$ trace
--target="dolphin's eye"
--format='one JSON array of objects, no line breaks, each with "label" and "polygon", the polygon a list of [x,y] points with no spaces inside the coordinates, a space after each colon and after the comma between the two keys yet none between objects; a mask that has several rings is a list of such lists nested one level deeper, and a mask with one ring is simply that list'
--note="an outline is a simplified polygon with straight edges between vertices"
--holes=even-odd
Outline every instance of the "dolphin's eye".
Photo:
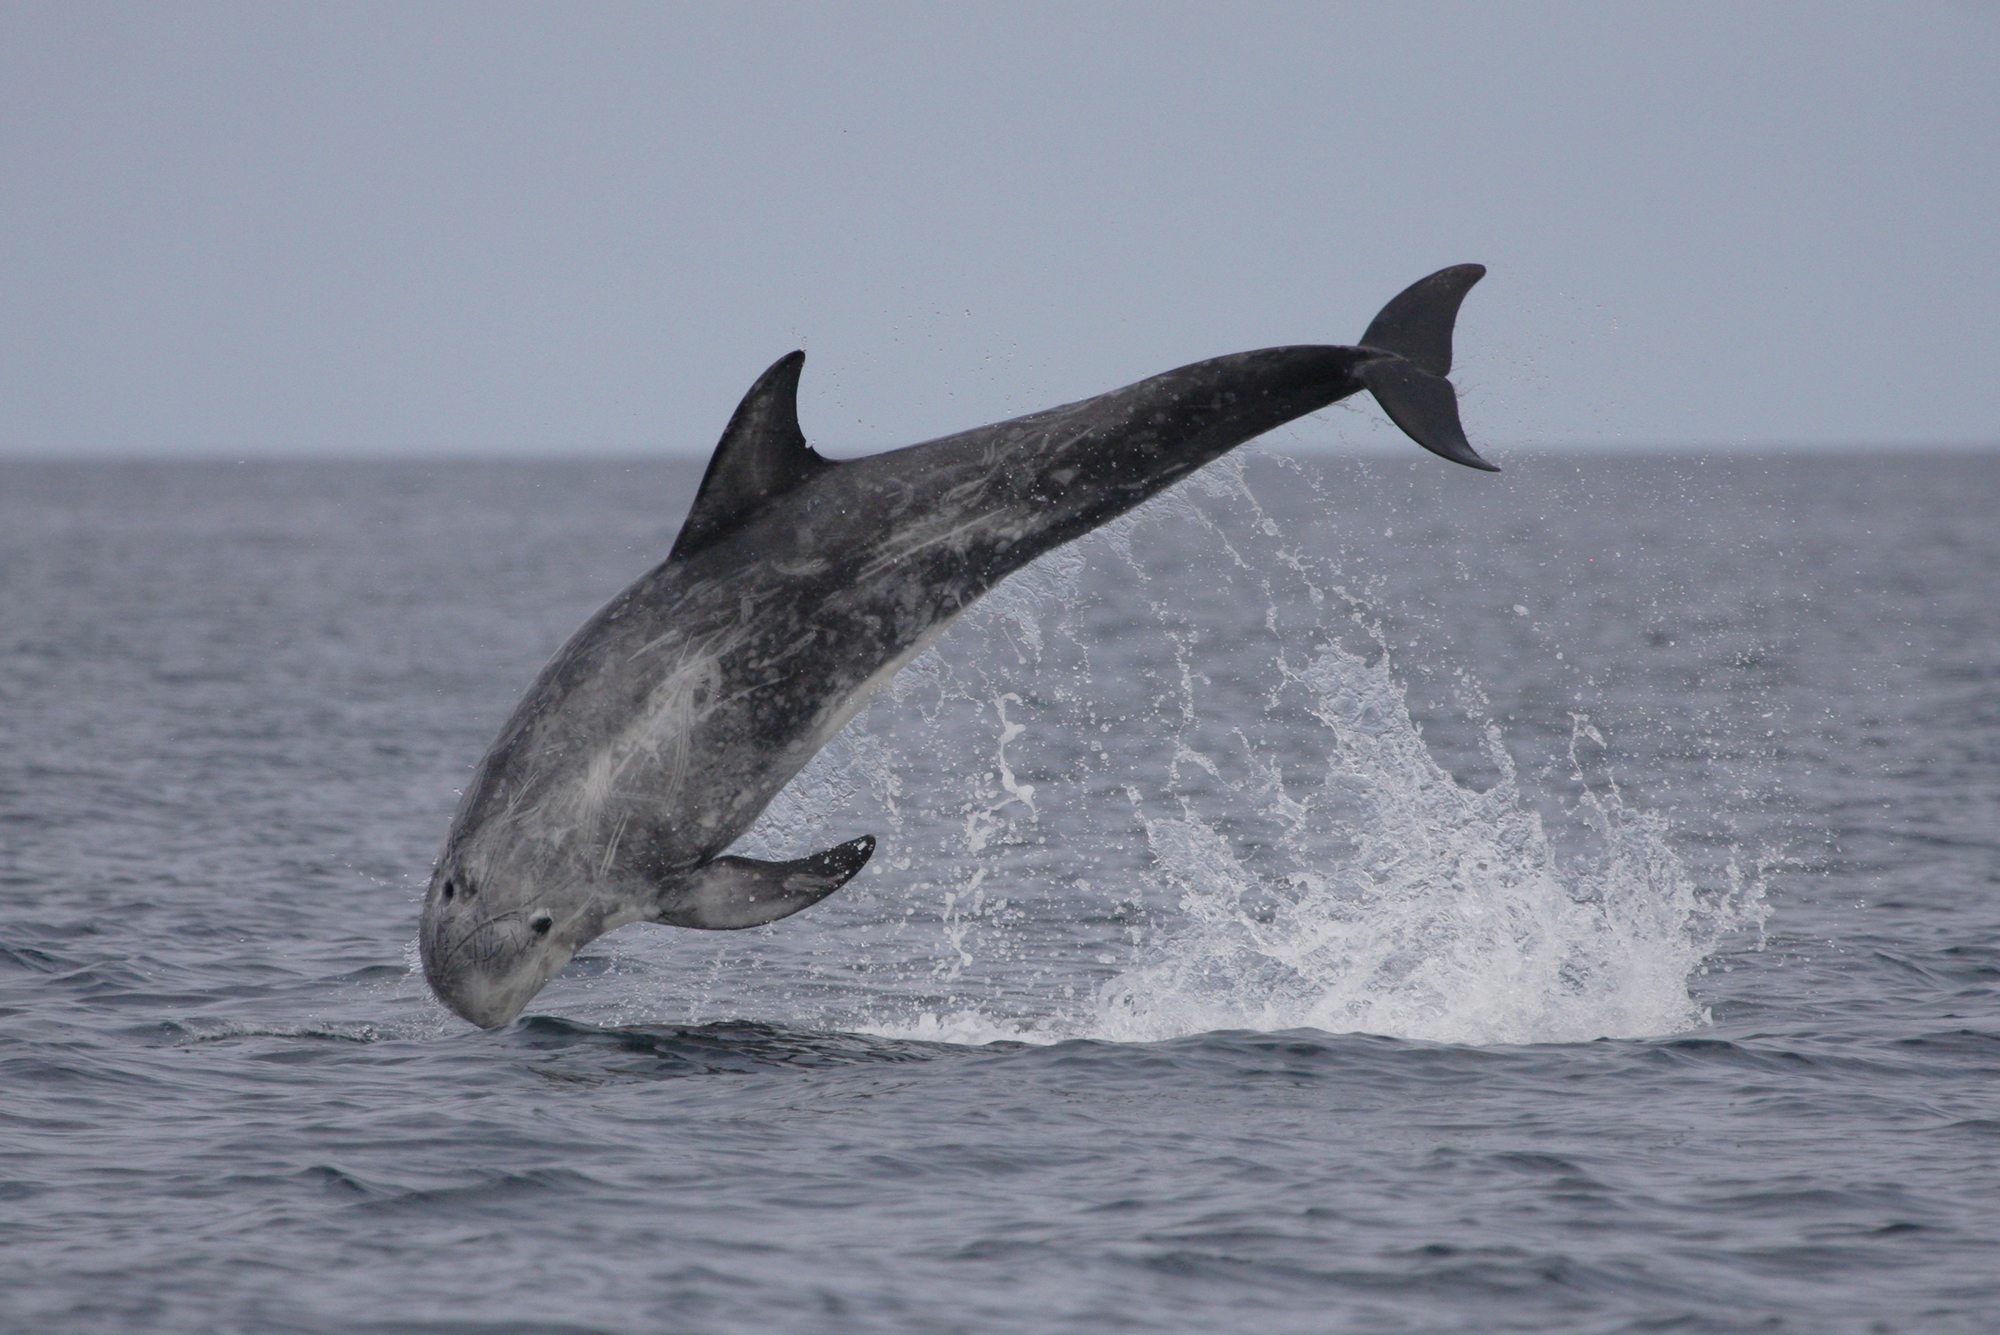
[{"label": "dolphin's eye", "polygon": [[531,930],[538,936],[546,935],[552,928],[552,916],[547,910],[535,912],[530,921]]}]

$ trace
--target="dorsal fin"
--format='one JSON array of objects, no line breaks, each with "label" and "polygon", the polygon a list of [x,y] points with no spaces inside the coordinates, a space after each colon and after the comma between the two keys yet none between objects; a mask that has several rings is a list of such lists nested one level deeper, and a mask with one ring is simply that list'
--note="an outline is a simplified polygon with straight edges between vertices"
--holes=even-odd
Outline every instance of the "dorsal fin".
[{"label": "dorsal fin", "polygon": [[737,408],[716,449],[669,559],[685,556],[715,541],[754,515],[764,504],[788,492],[832,464],[808,446],[798,422],[796,398],[804,351],[795,351],[779,359],[753,385]]}]

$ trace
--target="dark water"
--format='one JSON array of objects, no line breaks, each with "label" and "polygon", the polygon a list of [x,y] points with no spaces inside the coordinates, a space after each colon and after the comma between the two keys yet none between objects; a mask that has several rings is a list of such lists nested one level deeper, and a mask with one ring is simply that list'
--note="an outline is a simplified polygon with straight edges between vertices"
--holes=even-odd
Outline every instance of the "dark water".
[{"label": "dark water", "polygon": [[11,1330],[1993,1330],[2000,1315],[2000,456],[1516,458],[1494,479],[1421,458],[1290,464],[1265,456],[1210,477],[1006,589],[904,676],[777,804],[757,844],[792,855],[865,830],[884,841],[872,867],[827,904],[774,927],[720,937],[632,927],[589,950],[514,1027],[477,1033],[438,1010],[410,969],[418,891],[467,772],[539,663],[583,616],[666,550],[696,470],[646,465],[0,465],[0,1324]]}]

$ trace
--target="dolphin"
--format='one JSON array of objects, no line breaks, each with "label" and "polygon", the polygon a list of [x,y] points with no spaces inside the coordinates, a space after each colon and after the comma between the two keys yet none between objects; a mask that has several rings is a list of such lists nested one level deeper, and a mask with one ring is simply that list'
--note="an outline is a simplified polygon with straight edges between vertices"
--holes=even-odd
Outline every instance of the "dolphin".
[{"label": "dolphin", "polygon": [[789,781],[891,677],[987,590],[1035,558],[1106,523],[1243,442],[1366,388],[1403,432],[1436,455],[1476,469],[1498,471],[1467,444],[1449,379],[1456,312],[1484,267],[1467,263],[1417,281],[1382,309],[1356,346],[1283,346],[1204,360],[1082,401],[853,461],[829,461],[807,445],[796,411],[803,352],[785,355],[756,381],[727,425],[670,555],[587,620],[535,679],[465,788],[423,901],[419,951],[430,988],[454,1012],[482,1028],[508,1024],[585,943],[632,922],[727,931],[773,922],[813,905],[854,877],[876,846],[870,835],[788,862],[762,861],[724,853]]}]

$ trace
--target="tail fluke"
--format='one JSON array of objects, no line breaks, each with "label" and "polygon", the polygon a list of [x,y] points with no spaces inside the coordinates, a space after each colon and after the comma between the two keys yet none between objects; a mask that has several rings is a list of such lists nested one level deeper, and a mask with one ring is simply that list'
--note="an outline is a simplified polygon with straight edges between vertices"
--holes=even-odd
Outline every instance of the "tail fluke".
[{"label": "tail fluke", "polygon": [[1476,453],[1466,439],[1458,414],[1456,392],[1449,379],[1429,374],[1399,357],[1388,356],[1359,365],[1353,373],[1371,392],[1392,421],[1421,446],[1446,459],[1478,470],[1498,472],[1499,468]]},{"label": "tail fluke", "polygon": [[1452,335],[1456,316],[1466,294],[1486,272],[1482,265],[1466,264],[1443,269],[1411,285],[1385,305],[1363,335],[1361,346],[1391,355],[1364,362],[1353,371],[1396,425],[1423,447],[1453,462],[1484,471],[1500,470],[1478,455],[1466,440],[1457,410],[1456,392],[1447,378],[1452,363]]},{"label": "tail fluke", "polygon": [[1434,376],[1448,377],[1452,361],[1452,336],[1456,317],[1466,294],[1487,273],[1484,265],[1464,264],[1443,269],[1410,285],[1382,308],[1360,340],[1361,345],[1394,353]]}]

